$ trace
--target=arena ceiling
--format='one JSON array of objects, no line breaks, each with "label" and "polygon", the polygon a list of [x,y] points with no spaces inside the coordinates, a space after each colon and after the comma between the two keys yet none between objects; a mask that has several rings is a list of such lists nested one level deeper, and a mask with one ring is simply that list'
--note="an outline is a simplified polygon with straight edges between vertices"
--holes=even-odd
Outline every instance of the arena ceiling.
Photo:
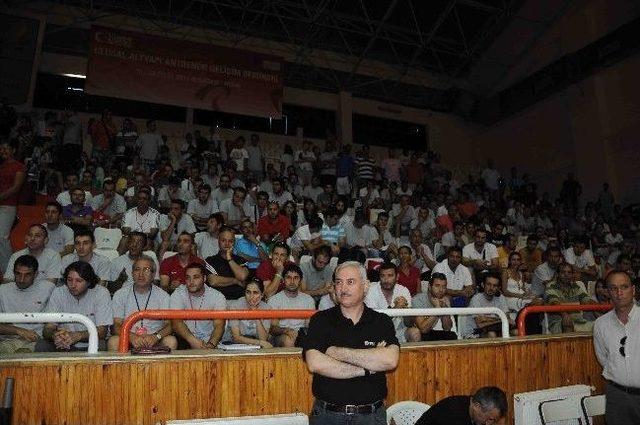
[{"label": "arena ceiling", "polygon": [[[166,28],[176,25],[206,28],[222,32],[238,39],[255,37],[289,46],[291,53],[285,64],[285,86],[333,92],[344,90],[356,96],[422,108],[449,111],[462,92],[483,96],[496,91],[500,81],[541,35],[564,11],[571,0],[213,0],[56,0],[47,3],[87,10],[92,22],[99,13],[124,14],[166,24]],[[322,66],[311,59],[320,52],[331,52],[349,59],[346,68],[338,69]],[[365,70],[372,63],[382,63],[389,71],[377,76]],[[4,4],[15,5],[28,2],[2,0]],[[430,77],[416,80],[412,75],[421,75]]]}]

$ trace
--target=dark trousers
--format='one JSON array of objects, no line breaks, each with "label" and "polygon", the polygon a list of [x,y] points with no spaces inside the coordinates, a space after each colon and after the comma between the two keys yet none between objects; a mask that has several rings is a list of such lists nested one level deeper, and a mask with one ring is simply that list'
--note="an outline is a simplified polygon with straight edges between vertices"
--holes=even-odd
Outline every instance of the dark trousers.
[{"label": "dark trousers", "polygon": [[386,409],[383,405],[374,412],[369,414],[350,414],[328,411],[322,407],[324,404],[315,399],[309,419],[310,425],[387,425],[387,420]]},{"label": "dark trousers", "polygon": [[606,385],[606,410],[605,417],[608,425],[636,425],[640,424],[640,395],[632,395],[610,384]]}]

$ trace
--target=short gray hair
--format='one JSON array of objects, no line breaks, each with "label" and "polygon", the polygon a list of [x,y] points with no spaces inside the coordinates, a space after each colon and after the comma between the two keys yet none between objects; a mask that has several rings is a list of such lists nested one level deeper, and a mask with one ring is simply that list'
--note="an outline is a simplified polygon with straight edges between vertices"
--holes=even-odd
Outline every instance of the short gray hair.
[{"label": "short gray hair", "polygon": [[151,266],[150,267],[153,275],[154,274],[155,276],[156,270],[156,264],[154,260],[151,256],[145,254],[141,254],[139,258],[134,261],[134,265],[135,263],[136,262],[142,260],[149,262]]},{"label": "short gray hair", "polygon": [[337,266],[334,272],[334,281],[337,273],[343,269],[351,267],[357,269],[360,275],[362,281],[364,284],[367,280],[367,274],[366,270],[360,262],[354,261],[347,261],[342,263]]}]

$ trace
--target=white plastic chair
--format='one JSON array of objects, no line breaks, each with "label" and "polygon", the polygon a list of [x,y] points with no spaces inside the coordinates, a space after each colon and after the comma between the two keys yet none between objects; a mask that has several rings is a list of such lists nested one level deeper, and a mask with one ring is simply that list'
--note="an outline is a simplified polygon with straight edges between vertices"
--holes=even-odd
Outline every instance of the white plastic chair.
[{"label": "white plastic chair", "polygon": [[575,398],[567,398],[565,399],[544,401],[540,403],[539,408],[540,419],[543,425],[553,422],[577,419],[580,424],[582,424],[583,413],[581,410],[579,399]]},{"label": "white plastic chair", "polygon": [[111,261],[119,257],[119,255],[120,255],[118,251],[114,249],[102,249],[98,251],[99,254],[105,257],[109,260]]},{"label": "white plastic chair", "polygon": [[312,256],[310,255],[302,255],[300,258],[299,264],[310,263],[312,260]]},{"label": "white plastic chair", "polygon": [[590,423],[590,418],[596,416],[601,416],[605,414],[606,406],[606,395],[594,395],[592,396],[588,396],[582,397],[581,401],[581,405],[584,416],[585,421],[586,425]]},{"label": "white plastic chair", "polygon": [[414,425],[417,421],[430,407],[428,404],[416,401],[401,401],[392,405],[387,408],[387,424],[391,424],[391,420],[393,419],[396,425]]},{"label": "white plastic chair", "polygon": [[122,237],[122,233],[121,229],[117,228],[112,229],[99,227],[94,230],[95,241],[96,245],[96,249],[103,250],[116,250],[119,244]]},{"label": "white plastic chair", "polygon": [[177,252],[175,251],[166,251],[163,255],[162,261],[163,260],[167,258],[171,257],[177,254]]}]

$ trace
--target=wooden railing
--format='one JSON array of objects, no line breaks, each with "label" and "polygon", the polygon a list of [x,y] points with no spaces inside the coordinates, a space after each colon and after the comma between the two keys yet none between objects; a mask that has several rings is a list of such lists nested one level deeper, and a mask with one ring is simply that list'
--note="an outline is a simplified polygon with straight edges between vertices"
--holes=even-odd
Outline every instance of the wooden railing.
[{"label": "wooden railing", "polygon": [[[308,372],[299,349],[268,349],[242,354],[205,350],[152,357],[146,357],[106,353],[90,356],[85,353],[0,357],[0,383],[8,376],[15,377],[14,406],[14,424],[33,424],[38,423],[74,425],[155,424],[171,419],[203,418],[300,412],[309,413],[312,399],[311,388],[312,377]],[[594,385],[600,393],[604,388],[601,371],[594,354],[591,336],[582,334],[567,334],[560,336],[535,336],[520,338],[408,344],[402,347],[398,369],[387,375],[389,392],[387,404],[403,400],[417,400],[431,404],[451,394],[469,394],[484,385],[497,385],[505,390],[511,403],[513,393],[573,384]],[[512,405],[507,423],[512,423]]]}]

